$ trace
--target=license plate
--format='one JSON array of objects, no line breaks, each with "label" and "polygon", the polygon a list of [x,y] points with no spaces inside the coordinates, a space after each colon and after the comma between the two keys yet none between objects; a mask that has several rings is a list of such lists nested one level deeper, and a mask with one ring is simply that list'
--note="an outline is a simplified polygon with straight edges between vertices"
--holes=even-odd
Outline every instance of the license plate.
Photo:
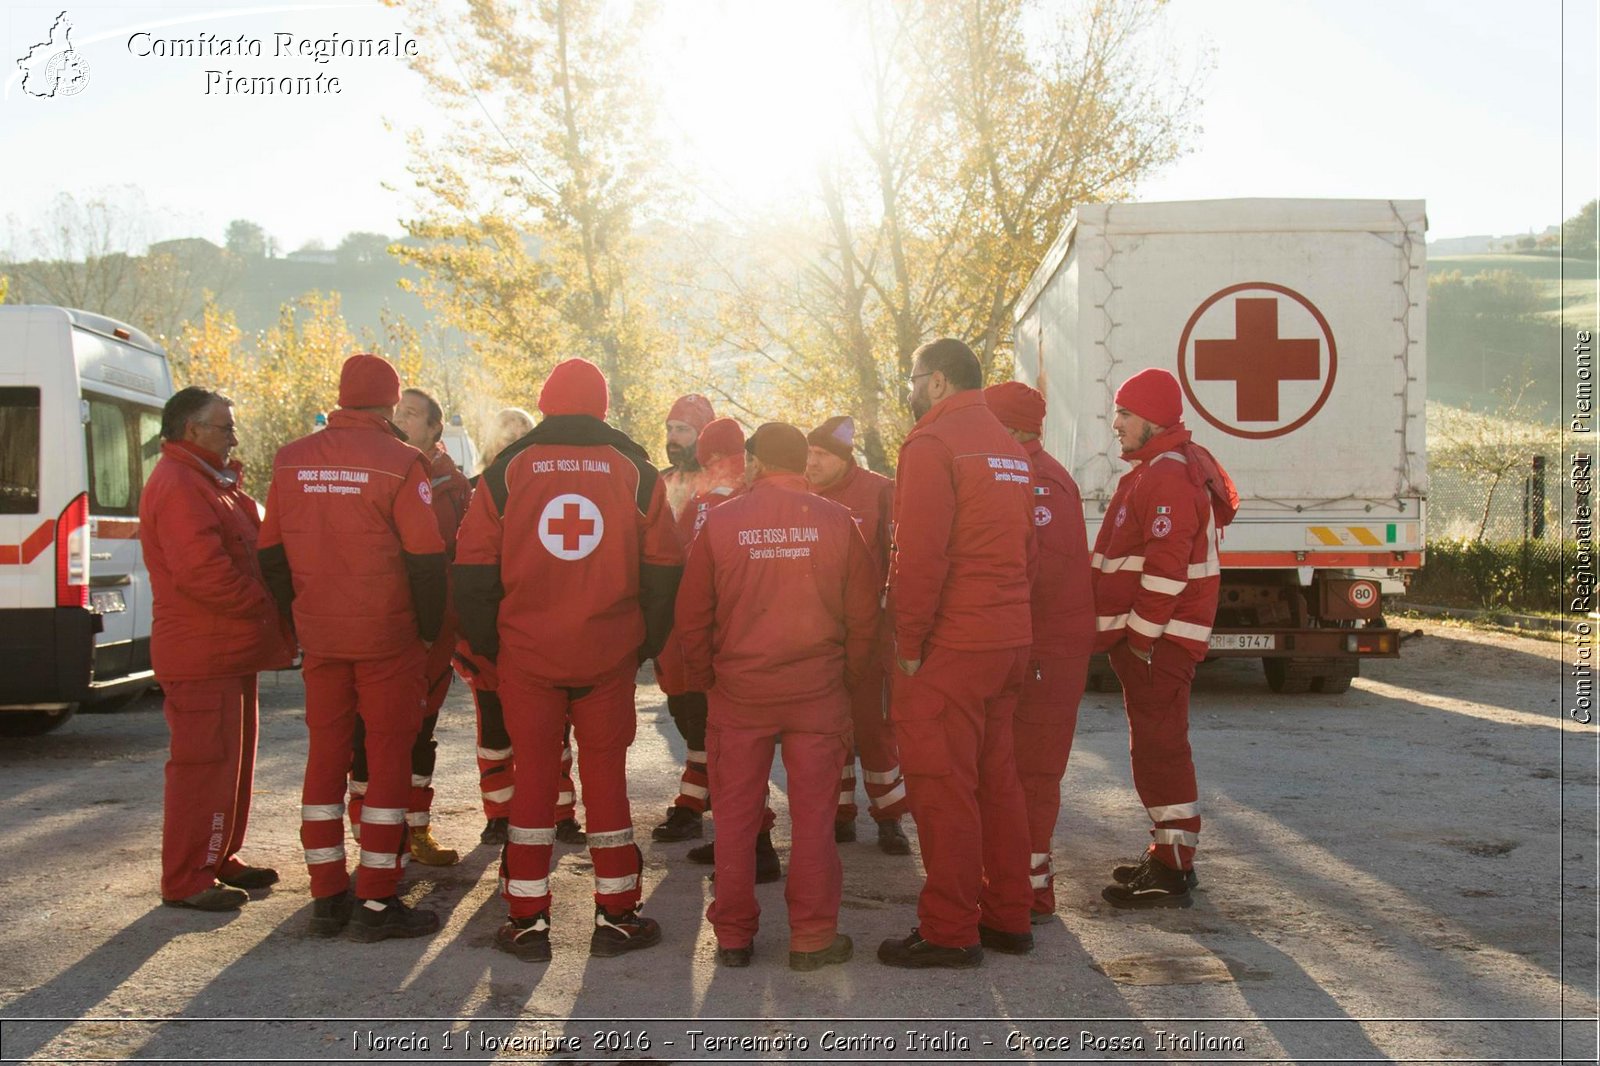
[{"label": "license plate", "polygon": [[1222,634],[1212,634],[1209,639],[1210,650],[1258,650],[1267,651],[1276,650],[1276,637],[1271,634],[1249,633],[1226,633]]},{"label": "license plate", "polygon": [[119,590],[106,590],[92,591],[90,596],[92,612],[100,615],[124,612],[126,608],[123,592]]}]

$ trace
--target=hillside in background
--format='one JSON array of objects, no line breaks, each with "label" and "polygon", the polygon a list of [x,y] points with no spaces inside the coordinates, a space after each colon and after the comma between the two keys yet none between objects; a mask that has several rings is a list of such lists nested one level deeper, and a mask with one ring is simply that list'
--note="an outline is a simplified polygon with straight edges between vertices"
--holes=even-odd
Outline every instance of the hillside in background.
[{"label": "hillside in background", "polygon": [[1454,406],[1490,412],[1504,406],[1506,396],[1519,394],[1540,413],[1555,419],[1562,406],[1561,373],[1565,362],[1562,356],[1572,343],[1571,328],[1563,339],[1563,308],[1569,322],[1594,322],[1597,302],[1594,261],[1532,254],[1484,254],[1429,257],[1428,351],[1427,399]]}]

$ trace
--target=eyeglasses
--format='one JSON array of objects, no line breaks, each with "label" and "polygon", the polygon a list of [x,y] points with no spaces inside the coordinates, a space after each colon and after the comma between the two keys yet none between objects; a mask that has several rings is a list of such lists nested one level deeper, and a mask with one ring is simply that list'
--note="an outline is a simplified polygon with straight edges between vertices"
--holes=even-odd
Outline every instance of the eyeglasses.
[{"label": "eyeglasses", "polygon": [[912,374],[906,381],[906,385],[908,389],[914,390],[916,386],[916,381],[921,378],[930,376],[937,371],[927,371],[925,372]]},{"label": "eyeglasses", "polygon": [[228,435],[235,435],[236,431],[236,424],[231,422],[226,424],[217,424],[193,420],[192,424],[215,429],[220,431]]}]

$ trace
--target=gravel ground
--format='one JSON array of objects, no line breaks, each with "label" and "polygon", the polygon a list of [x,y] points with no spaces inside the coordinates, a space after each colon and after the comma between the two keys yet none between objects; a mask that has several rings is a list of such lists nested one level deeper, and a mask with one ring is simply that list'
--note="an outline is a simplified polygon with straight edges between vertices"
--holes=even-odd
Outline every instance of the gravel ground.
[{"label": "gravel ground", "polygon": [[[639,737],[629,757],[635,825],[645,849],[648,912],[664,925],[663,944],[633,957],[588,958],[590,867],[585,851],[558,848],[553,963],[526,965],[489,947],[504,910],[495,892],[495,855],[475,843],[480,827],[470,702],[458,685],[440,722],[435,834],[466,854],[452,869],[411,868],[406,897],[446,919],[436,938],[371,945],[308,938],[309,895],[297,837],[304,690],[292,672],[263,678],[261,755],[247,858],[282,869],[284,882],[234,915],[211,916],[159,907],[157,888],[165,723],[153,698],[115,715],[79,716],[52,736],[0,742],[1,905],[0,1060],[293,1061],[881,1061],[1050,1059],[1596,1061],[1596,733],[1560,715],[1560,644],[1424,622],[1401,660],[1373,663],[1345,696],[1272,696],[1255,662],[1216,662],[1200,668],[1191,716],[1205,822],[1195,907],[1136,915],[1112,910],[1098,896],[1109,862],[1139,849],[1147,824],[1131,790],[1119,696],[1086,695],[1054,845],[1061,906],[1030,957],[990,956],[978,971],[903,972],[877,964],[876,942],[911,928],[920,875],[916,860],[882,855],[863,816],[860,843],[842,845],[846,882],[841,926],[858,944],[851,964],[804,975],[787,970],[782,885],[759,889],[767,917],[750,970],[718,970],[704,910],[711,887],[678,845],[648,843],[673,792],[682,747],[654,685],[639,686]],[[780,852],[786,850],[781,768],[776,770]]]}]

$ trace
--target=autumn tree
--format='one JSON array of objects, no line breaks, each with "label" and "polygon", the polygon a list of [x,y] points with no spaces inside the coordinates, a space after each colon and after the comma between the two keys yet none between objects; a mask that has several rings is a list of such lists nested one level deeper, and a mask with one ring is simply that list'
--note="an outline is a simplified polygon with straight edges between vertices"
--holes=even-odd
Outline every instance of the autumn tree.
[{"label": "autumn tree", "polygon": [[[992,379],[1010,376],[1012,316],[1025,285],[1076,204],[1128,197],[1141,179],[1178,155],[1193,126],[1195,77],[1175,79],[1145,46],[1160,6],[1152,0],[1106,0],[1064,12],[1029,0],[880,0],[855,7],[863,60],[852,139],[818,170],[812,240],[787,242],[798,258],[754,281],[725,269],[720,280],[725,296],[715,339],[756,356],[776,348],[816,404],[860,418],[868,462],[883,470],[905,426],[902,396],[916,346],[941,334],[967,339]],[[784,329],[750,340],[751,323],[782,320]]]},{"label": "autumn tree", "polygon": [[271,475],[271,461],[279,446],[312,431],[316,415],[336,406],[339,374],[345,360],[357,351],[376,351],[394,363],[403,383],[432,392],[449,410],[452,396],[450,375],[462,373],[440,359],[425,334],[398,317],[385,318],[382,337],[357,335],[343,318],[338,295],[312,292],[281,306],[277,323],[256,337],[247,337],[239,328],[232,313],[209,300],[201,313],[186,323],[172,344],[171,357],[174,381],[218,390],[234,401],[240,443],[236,453],[252,474],[252,485],[264,493]]},{"label": "autumn tree", "polygon": [[410,6],[421,30],[442,44],[414,61],[437,101],[454,115],[451,130],[432,141],[413,133],[411,170],[422,192],[418,216],[405,224],[414,241],[396,247],[398,255],[421,268],[426,278],[415,287],[435,312],[464,333],[497,379],[502,397],[527,406],[549,368],[563,357],[584,356],[601,366],[611,385],[613,420],[636,434],[659,421],[662,400],[650,392],[663,344],[641,281],[638,215],[650,196],[651,114],[639,72],[649,69],[640,52],[640,33],[651,11],[648,3],[603,4],[558,0],[526,4],[500,0],[467,0],[463,19],[458,6],[420,0]]}]

